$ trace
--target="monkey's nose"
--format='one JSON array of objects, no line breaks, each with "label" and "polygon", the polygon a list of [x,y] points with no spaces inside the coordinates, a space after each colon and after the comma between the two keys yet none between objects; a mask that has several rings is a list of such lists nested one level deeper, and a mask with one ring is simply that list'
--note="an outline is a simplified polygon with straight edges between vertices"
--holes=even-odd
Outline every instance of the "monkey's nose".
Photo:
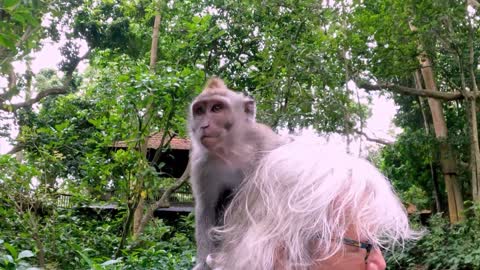
[{"label": "monkey's nose", "polygon": [[207,123],[205,124],[204,124],[200,127],[203,129],[205,129],[209,127],[209,124]]}]

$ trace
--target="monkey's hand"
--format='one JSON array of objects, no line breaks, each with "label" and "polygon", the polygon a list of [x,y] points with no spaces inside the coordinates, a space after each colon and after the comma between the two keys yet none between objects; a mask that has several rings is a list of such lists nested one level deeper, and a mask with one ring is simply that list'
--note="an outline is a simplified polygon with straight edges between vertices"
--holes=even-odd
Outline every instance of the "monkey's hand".
[{"label": "monkey's hand", "polygon": [[192,270],[206,270],[210,269],[215,270],[222,270],[224,269],[220,267],[216,267],[215,254],[213,253],[211,254],[209,254],[206,259],[206,262],[202,263],[198,263]]},{"label": "monkey's hand", "polygon": [[201,263],[197,263],[192,270],[210,270],[210,268],[207,264],[206,262],[199,262]]},{"label": "monkey's hand", "polygon": [[214,270],[221,270],[221,268],[216,268],[215,265],[216,264],[215,259],[215,255],[213,254],[209,254],[206,259],[206,264],[211,268]]}]

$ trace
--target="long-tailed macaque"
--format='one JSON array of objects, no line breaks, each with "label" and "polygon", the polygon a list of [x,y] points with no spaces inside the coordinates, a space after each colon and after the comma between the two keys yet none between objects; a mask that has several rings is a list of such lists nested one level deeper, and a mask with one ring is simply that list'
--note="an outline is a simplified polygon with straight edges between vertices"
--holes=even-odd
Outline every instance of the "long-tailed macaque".
[{"label": "long-tailed macaque", "polygon": [[255,121],[256,107],[253,99],[242,94],[234,92],[228,89],[222,80],[215,78],[211,78],[202,93],[194,99],[191,105],[189,115],[189,131],[192,142],[192,150],[190,155],[191,165],[191,180],[195,202],[195,234],[197,246],[197,264],[194,269],[198,270],[209,269],[206,263],[207,256],[215,251],[217,244],[209,234],[212,227],[223,224],[223,211],[248,172],[254,169],[256,162],[264,152],[270,150],[283,143],[285,139],[279,136],[268,127]]}]

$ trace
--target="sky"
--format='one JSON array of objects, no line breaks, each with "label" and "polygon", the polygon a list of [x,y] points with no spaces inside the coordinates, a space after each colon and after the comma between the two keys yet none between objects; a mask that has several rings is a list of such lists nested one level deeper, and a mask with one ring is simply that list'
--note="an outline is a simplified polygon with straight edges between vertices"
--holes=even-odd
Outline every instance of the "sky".
[{"label": "sky", "polygon": [[[371,107],[370,105],[372,116],[366,121],[365,133],[372,137],[393,141],[396,134],[402,131],[391,123],[396,112],[397,108],[392,100],[384,95],[380,96],[375,93],[370,93],[373,97]],[[46,40],[43,47],[40,51],[33,54],[32,67],[32,72],[37,73],[44,68],[51,68],[56,69],[62,58],[59,51],[60,44],[51,42],[53,41]],[[328,139],[332,144],[336,144],[346,149],[345,139],[340,136],[333,135]],[[8,152],[12,147],[5,139],[0,137],[0,155]],[[25,65],[17,61],[14,66],[17,73],[21,73],[25,72]],[[354,154],[359,154],[359,150],[360,142],[356,141],[351,144],[350,148]],[[376,146],[376,144],[363,140],[361,144],[363,148]],[[78,72],[83,72],[89,64],[82,62],[78,68]],[[80,54],[85,53],[87,48],[85,41],[81,45]],[[15,137],[18,132],[16,129],[11,130],[12,137]],[[368,95],[360,89],[359,92],[360,96]],[[0,81],[0,86],[3,86],[7,81]],[[354,85],[349,87],[357,90]],[[365,149],[361,151],[364,156]],[[307,130],[306,133],[314,133]]]}]

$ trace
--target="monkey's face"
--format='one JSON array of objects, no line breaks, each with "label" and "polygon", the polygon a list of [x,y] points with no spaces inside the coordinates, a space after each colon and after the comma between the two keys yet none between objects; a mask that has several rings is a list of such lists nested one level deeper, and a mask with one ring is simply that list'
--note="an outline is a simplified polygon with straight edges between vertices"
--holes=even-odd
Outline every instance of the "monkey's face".
[{"label": "monkey's face", "polygon": [[203,146],[212,151],[225,144],[228,135],[233,125],[233,108],[227,100],[220,97],[213,96],[206,99],[199,99],[192,104],[191,111],[192,119],[193,121],[191,126],[194,136],[200,141]]}]

